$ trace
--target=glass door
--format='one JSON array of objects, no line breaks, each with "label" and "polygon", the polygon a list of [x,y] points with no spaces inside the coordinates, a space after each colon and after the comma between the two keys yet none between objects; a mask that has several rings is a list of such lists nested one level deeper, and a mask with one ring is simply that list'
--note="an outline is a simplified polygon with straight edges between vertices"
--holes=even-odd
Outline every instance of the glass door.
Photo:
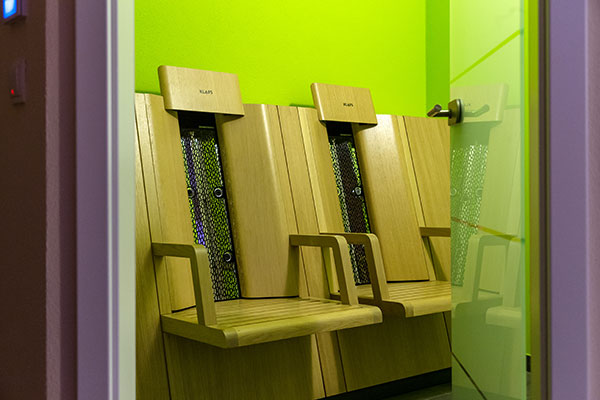
[{"label": "glass door", "polygon": [[525,87],[524,0],[483,1],[477,0],[452,0],[450,4],[450,73],[451,99],[459,99],[450,108],[461,115],[451,129],[452,322],[453,370],[453,394],[458,399],[525,399],[527,395],[526,348],[526,210],[525,206],[526,170]]}]

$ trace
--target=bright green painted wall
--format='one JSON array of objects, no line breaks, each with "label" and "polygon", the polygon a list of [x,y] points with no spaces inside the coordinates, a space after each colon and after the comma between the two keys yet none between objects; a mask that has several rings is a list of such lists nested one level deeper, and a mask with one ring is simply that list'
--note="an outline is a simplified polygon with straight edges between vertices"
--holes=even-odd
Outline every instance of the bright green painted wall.
[{"label": "bright green painted wall", "polygon": [[449,25],[450,21],[449,8],[449,4],[450,0],[426,0],[426,104],[429,109],[436,104],[440,104],[444,106],[450,101],[449,94],[450,66],[450,58]]},{"label": "bright green painted wall", "polygon": [[237,73],[240,79],[243,101],[249,103],[312,105],[310,85],[313,81],[371,88],[377,112],[423,116],[426,106],[426,51],[425,2],[406,0],[344,0],[262,1],[230,0],[226,2],[214,0],[183,0],[172,2],[153,0],[136,0],[136,91],[159,93],[157,67],[163,64]]}]

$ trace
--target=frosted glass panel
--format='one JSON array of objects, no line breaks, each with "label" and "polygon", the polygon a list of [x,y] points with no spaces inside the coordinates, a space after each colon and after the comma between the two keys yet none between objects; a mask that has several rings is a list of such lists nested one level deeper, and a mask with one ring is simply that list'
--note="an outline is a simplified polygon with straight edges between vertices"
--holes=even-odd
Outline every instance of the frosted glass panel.
[{"label": "frosted glass panel", "polygon": [[524,126],[523,53],[522,0],[483,2],[479,0],[458,0],[450,2],[451,97],[463,99],[464,107],[464,122],[451,128],[452,308],[452,342],[454,355],[453,384],[455,393],[475,399],[526,399],[525,263],[524,154],[525,133]]}]

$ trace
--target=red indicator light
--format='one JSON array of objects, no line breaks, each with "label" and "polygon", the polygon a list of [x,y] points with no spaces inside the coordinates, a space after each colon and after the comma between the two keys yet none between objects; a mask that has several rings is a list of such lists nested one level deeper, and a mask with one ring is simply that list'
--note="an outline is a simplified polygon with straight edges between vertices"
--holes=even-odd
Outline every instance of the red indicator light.
[{"label": "red indicator light", "polygon": [[15,91],[16,90],[12,89],[11,88],[10,93],[13,97],[15,95]]}]

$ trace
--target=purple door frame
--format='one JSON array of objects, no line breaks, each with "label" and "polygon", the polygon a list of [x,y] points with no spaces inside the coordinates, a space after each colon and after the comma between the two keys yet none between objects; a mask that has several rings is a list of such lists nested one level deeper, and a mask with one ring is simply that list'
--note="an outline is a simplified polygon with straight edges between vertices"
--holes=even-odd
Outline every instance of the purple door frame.
[{"label": "purple door frame", "polygon": [[77,177],[77,372],[77,390],[79,399],[135,399],[135,228],[134,195],[135,187],[134,164],[134,0],[99,0],[94,1],[77,1],[75,19],[76,41],[76,85]]},{"label": "purple door frame", "polygon": [[[132,250],[124,247],[133,244],[130,229],[121,222],[133,217],[133,205],[122,199],[133,194],[132,169],[128,164],[127,151],[133,157],[133,144],[128,141],[128,133],[133,131],[132,85],[133,65],[127,66],[133,60],[132,46],[119,46],[120,39],[132,34],[133,1],[106,0],[91,2],[77,2],[76,26],[77,112],[77,219],[78,389],[79,397],[88,399],[133,398],[131,388],[135,389],[135,376],[127,346],[134,346],[131,275],[124,274],[133,263]],[[600,312],[593,307],[600,302],[600,117],[597,111],[600,101],[600,3],[596,0],[548,0],[547,51],[547,172],[549,290],[550,294],[548,333],[550,396],[554,399],[600,399],[600,338]]]},{"label": "purple door frame", "polygon": [[549,319],[550,393],[552,399],[600,399],[600,338],[600,310],[594,309],[600,298],[600,244],[599,240],[600,210],[600,122],[597,109],[599,105],[600,61],[600,3],[596,0],[548,0],[547,45],[547,87],[548,199],[548,247],[550,300],[549,305]]}]

